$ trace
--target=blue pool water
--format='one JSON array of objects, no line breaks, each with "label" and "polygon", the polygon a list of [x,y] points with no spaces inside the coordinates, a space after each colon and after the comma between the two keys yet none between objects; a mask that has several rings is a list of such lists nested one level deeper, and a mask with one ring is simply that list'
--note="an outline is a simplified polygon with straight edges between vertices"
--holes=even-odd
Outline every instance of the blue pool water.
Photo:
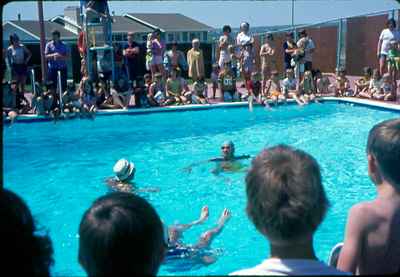
[{"label": "blue pool water", "polygon": [[158,113],[146,115],[128,115],[99,117],[94,120],[75,120],[55,123],[49,122],[16,124],[3,130],[4,184],[26,200],[38,222],[49,230],[55,249],[55,264],[53,271],[55,275],[85,275],[77,261],[78,240],[77,233],[82,214],[96,198],[108,192],[103,180],[112,174],[113,163],[122,157],[135,161],[137,169],[135,180],[139,186],[157,186],[161,192],[141,194],[155,206],[165,223],[187,222],[198,218],[201,207],[207,204],[211,213],[207,222],[186,232],[184,242],[194,243],[202,232],[214,225],[224,207],[231,209],[232,217],[223,231],[213,242],[213,246],[220,254],[218,261],[207,267],[192,268],[188,271],[179,272],[173,266],[162,266],[159,273],[163,275],[174,274],[227,274],[235,270],[256,265],[269,254],[269,248],[264,238],[257,232],[245,215],[244,173],[212,175],[213,164],[199,165],[189,174],[180,170],[195,161],[200,161],[219,155],[220,144],[228,138],[236,143],[237,154],[256,155],[263,147],[284,143],[300,148],[312,154],[321,165],[324,185],[331,204],[329,211],[315,238],[316,251],[319,258],[326,261],[329,251],[337,242],[342,240],[347,212],[354,203],[374,198],[375,193],[373,184],[368,180],[365,153],[366,138],[371,127],[378,122],[386,119],[398,117],[398,113],[336,103],[325,103],[300,107],[291,105],[268,111],[260,107],[251,112],[244,108],[235,108],[173,113]]}]

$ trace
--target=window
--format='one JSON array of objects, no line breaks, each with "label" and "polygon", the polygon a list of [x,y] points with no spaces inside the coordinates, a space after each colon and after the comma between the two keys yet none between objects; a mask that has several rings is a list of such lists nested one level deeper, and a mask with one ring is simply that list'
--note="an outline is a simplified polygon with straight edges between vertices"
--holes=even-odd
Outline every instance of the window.
[{"label": "window", "polygon": [[168,33],[168,42],[170,42],[174,41],[174,34],[172,33]]},{"label": "window", "polygon": [[189,38],[191,42],[193,39],[197,37],[197,34],[195,32],[191,32]]},{"label": "window", "polygon": [[177,32],[179,33],[175,33],[175,39],[178,43],[179,42],[181,41],[181,33]]},{"label": "window", "polygon": [[208,41],[208,32],[204,31],[203,34],[203,41],[206,42]]},{"label": "window", "polygon": [[187,32],[183,32],[182,35],[182,40],[183,42],[187,42],[188,40],[188,33]]}]

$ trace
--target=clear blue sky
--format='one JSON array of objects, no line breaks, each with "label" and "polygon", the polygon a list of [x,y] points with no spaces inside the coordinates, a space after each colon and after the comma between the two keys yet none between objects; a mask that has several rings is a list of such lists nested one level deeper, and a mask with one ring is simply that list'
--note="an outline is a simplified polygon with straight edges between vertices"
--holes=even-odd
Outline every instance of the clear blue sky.
[{"label": "clear blue sky", "polygon": [[[116,15],[120,15],[126,12],[141,12],[180,13],[198,20],[213,27],[220,27],[225,24],[229,24],[233,27],[238,27],[241,21],[247,21],[253,26],[262,26],[285,25],[291,23],[291,0],[272,0],[268,1],[152,1],[109,1],[110,11],[115,11]],[[400,9],[400,4],[394,0],[295,0],[295,24],[314,23],[328,20],[340,17],[344,17],[364,14],[393,9]],[[7,20],[15,20],[19,12],[23,19],[37,19],[37,4],[33,1],[15,1],[3,6],[3,22]],[[44,1],[44,14],[45,20],[54,16],[63,14],[64,7],[68,6],[79,5],[79,1]]]}]

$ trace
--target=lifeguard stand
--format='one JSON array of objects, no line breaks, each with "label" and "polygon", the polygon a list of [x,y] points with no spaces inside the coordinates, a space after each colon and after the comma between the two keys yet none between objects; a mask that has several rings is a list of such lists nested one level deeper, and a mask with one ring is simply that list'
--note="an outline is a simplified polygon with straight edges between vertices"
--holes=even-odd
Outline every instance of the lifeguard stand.
[{"label": "lifeguard stand", "polygon": [[103,56],[105,51],[111,51],[112,77],[112,81],[116,80],[115,79],[115,71],[114,54],[114,50],[112,42],[112,19],[107,9],[108,18],[98,16],[98,21],[93,22],[92,18],[88,17],[86,11],[85,5],[87,1],[80,0],[80,12],[82,21],[82,30],[84,33],[86,44],[86,52],[85,59],[87,71],[90,77],[92,76],[94,68],[93,59],[95,53],[96,53],[97,61],[99,62]]}]

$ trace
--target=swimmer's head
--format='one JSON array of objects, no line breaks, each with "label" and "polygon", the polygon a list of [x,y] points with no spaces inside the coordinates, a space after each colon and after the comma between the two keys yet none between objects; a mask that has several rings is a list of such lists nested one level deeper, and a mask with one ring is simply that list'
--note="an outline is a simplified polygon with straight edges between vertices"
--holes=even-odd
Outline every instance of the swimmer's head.
[{"label": "swimmer's head", "polygon": [[121,159],[117,161],[113,168],[113,170],[115,174],[117,179],[122,182],[128,182],[132,180],[133,180],[135,173],[135,166],[133,162],[129,162],[129,161],[125,159]]},{"label": "swimmer's head", "polygon": [[221,145],[221,149],[222,153],[224,159],[230,159],[234,157],[235,147],[233,142],[231,141],[226,141]]}]

